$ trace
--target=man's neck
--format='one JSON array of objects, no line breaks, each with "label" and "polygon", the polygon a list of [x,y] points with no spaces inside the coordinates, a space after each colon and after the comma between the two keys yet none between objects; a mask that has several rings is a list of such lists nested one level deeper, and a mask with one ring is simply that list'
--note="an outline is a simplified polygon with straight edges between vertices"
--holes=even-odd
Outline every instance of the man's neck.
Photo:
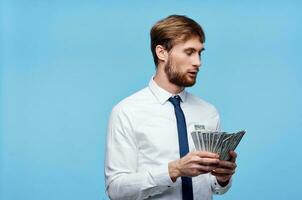
[{"label": "man's neck", "polygon": [[172,94],[177,94],[184,90],[184,87],[181,87],[170,82],[168,79],[167,75],[163,72],[158,69],[153,79],[159,87],[160,87]]}]

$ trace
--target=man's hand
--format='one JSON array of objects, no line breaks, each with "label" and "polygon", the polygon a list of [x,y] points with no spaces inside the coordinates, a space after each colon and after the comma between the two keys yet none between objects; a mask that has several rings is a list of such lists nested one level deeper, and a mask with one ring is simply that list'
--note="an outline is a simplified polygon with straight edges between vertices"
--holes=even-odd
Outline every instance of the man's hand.
[{"label": "man's hand", "polygon": [[216,176],[217,182],[222,186],[226,186],[234,173],[237,166],[235,162],[236,162],[236,159],[237,155],[234,151],[230,151],[230,155],[231,157],[229,161],[224,161],[220,160],[218,165],[216,169],[215,169],[210,173],[215,176]]},{"label": "man's hand", "polygon": [[171,179],[174,183],[178,177],[184,176],[193,177],[197,176],[201,174],[208,173],[212,171],[217,167],[220,162],[219,159],[219,155],[215,153],[200,151],[193,151],[195,152],[190,152],[185,156],[180,159],[173,161],[169,163],[169,174],[171,178]]}]

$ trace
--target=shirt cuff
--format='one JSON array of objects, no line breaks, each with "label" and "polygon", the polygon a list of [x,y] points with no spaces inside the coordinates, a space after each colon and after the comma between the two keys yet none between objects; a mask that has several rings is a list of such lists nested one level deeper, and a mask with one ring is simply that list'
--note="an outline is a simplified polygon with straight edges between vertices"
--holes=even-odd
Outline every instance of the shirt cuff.
[{"label": "shirt cuff", "polygon": [[157,167],[150,170],[148,170],[151,177],[154,185],[156,186],[152,188],[151,191],[147,192],[151,195],[148,197],[158,194],[160,194],[167,190],[171,187],[175,185],[176,183],[173,182],[170,177],[168,168],[168,164],[164,164],[166,165],[161,165]]},{"label": "shirt cuff", "polygon": [[226,193],[228,191],[232,184],[232,178],[230,179],[228,184],[226,186],[222,187],[217,181],[216,177],[212,175],[210,175],[211,183],[212,190],[214,194],[219,195]]},{"label": "shirt cuff", "polygon": [[155,184],[156,185],[162,187],[166,186],[166,187],[170,186],[170,187],[174,185],[175,184],[171,179],[170,175],[169,174],[168,164],[164,164],[150,170],[149,170],[151,177],[152,177]]}]

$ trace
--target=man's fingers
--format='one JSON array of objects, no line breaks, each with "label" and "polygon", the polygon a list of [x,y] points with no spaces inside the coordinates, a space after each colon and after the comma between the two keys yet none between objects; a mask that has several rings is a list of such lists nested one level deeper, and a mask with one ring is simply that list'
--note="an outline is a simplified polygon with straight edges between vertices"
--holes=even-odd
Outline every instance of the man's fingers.
[{"label": "man's fingers", "polygon": [[237,167],[236,163],[228,161],[220,161],[219,163],[219,167],[222,168],[235,169]]},{"label": "man's fingers", "polygon": [[232,175],[236,172],[230,173],[217,173],[213,171],[209,172],[214,176],[219,177],[232,177]]},{"label": "man's fingers", "polygon": [[222,168],[218,168],[214,169],[211,173],[216,176],[220,176],[233,175],[235,172],[235,170],[228,169]]},{"label": "man's fingers", "polygon": [[236,162],[237,154],[235,151],[231,151],[229,152],[231,156],[231,160],[229,161],[233,162]]},{"label": "man's fingers", "polygon": [[202,158],[219,158],[219,155],[216,153],[209,152],[203,151],[195,151],[194,153],[198,156]]},{"label": "man's fingers", "polygon": [[212,166],[208,165],[208,166],[203,165],[199,165],[198,168],[198,170],[202,173],[206,173],[211,172],[216,169],[216,166]]},{"label": "man's fingers", "polygon": [[204,165],[212,165],[216,166],[220,163],[219,159],[215,158],[200,158],[198,162],[199,164]]},{"label": "man's fingers", "polygon": [[189,168],[189,170],[190,172],[186,175],[194,177],[195,176],[197,176],[201,174],[212,172],[216,167],[214,166],[208,166],[196,164],[191,164]]}]

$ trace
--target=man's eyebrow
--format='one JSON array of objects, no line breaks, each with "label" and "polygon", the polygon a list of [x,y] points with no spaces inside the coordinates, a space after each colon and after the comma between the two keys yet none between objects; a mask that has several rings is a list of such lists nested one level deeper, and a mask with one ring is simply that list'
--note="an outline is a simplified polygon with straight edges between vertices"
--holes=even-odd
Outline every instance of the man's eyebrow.
[{"label": "man's eyebrow", "polygon": [[[195,48],[191,47],[187,48],[183,51],[197,51]],[[205,48],[203,48],[198,52],[201,52],[205,50]]]},{"label": "man's eyebrow", "polygon": [[196,51],[196,49],[192,47],[189,47],[183,50],[187,51]]}]

